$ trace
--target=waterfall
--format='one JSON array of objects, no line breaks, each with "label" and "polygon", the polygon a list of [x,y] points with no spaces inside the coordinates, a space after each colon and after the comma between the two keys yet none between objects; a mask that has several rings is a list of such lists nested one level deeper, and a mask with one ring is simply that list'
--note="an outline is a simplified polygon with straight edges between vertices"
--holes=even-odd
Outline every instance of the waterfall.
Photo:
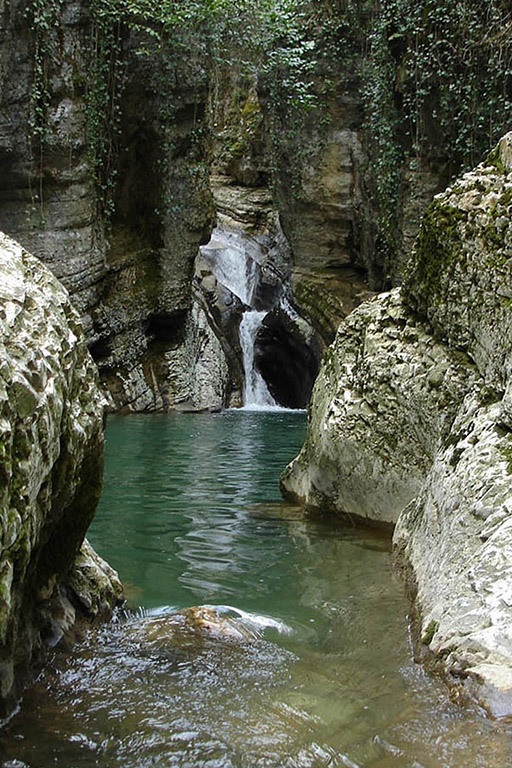
[{"label": "waterfall", "polygon": [[239,335],[242,353],[245,378],[244,383],[243,401],[245,408],[260,408],[277,407],[277,404],[270,393],[264,379],[254,366],[254,358],[255,342],[258,331],[267,313],[265,310],[261,312],[250,310],[244,313],[240,324]]},{"label": "waterfall", "polygon": [[244,376],[243,404],[246,409],[266,409],[279,407],[271,395],[263,378],[254,366],[254,357],[256,336],[268,311],[255,311],[254,306],[254,298],[258,285],[261,264],[265,260],[266,254],[264,248],[256,239],[248,237],[241,233],[216,228],[208,245],[201,247],[201,255],[218,281],[227,288],[249,308],[243,313],[239,330],[239,339],[243,358]]},{"label": "waterfall", "polygon": [[201,255],[218,281],[242,301],[246,305],[251,306],[258,281],[259,273],[259,262],[263,257],[262,249],[254,240],[250,240],[239,233],[215,229],[208,245],[201,247]]}]

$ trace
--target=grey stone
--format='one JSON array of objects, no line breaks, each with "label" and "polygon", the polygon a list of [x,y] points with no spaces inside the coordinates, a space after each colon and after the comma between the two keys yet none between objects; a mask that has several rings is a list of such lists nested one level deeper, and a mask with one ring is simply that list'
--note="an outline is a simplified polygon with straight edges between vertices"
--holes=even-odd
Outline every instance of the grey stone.
[{"label": "grey stone", "polygon": [[414,606],[414,635],[417,655],[441,671],[452,686],[477,700],[496,716],[512,715],[512,308],[507,296],[512,258],[508,170],[512,153],[512,134],[507,134],[486,161],[438,196],[425,215],[403,287],[359,307],[342,323],[333,346],[326,353],[311,403],[307,438],[302,451],[282,475],[283,495],[308,505],[377,522],[395,522],[394,558],[403,575]]},{"label": "grey stone", "polygon": [[[87,350],[78,315],[70,303],[67,293],[50,271],[15,242],[0,233],[0,285],[14,288],[9,298],[5,289],[0,314],[0,656],[0,711],[5,713],[13,704],[31,664],[42,659],[45,648],[70,632],[79,616],[99,617],[106,618],[121,598],[121,587],[115,574],[105,565],[101,589],[98,576],[93,574],[92,565],[100,569],[100,559],[86,546],[75,560],[99,500],[103,470],[103,418],[105,402],[98,385],[97,370]],[[78,600],[86,591],[90,598]]]}]

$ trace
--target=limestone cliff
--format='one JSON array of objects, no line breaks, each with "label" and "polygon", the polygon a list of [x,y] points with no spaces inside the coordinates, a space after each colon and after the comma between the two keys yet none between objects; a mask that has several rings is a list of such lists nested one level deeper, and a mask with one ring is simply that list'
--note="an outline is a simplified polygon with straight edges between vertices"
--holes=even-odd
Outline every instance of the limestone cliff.
[{"label": "limestone cliff", "polygon": [[42,264],[10,239],[0,235],[0,664],[0,711],[5,712],[13,702],[34,661],[40,659],[49,643],[54,645],[81,615],[107,617],[122,592],[116,574],[94,554],[83,538],[96,509],[102,486],[103,460],[103,414],[105,402],[99,390],[95,366],[87,350],[79,318],[62,286]]},{"label": "limestone cliff", "polygon": [[309,416],[307,438],[301,452],[281,477],[281,492],[308,507],[326,508],[341,514],[386,523],[395,522],[401,510],[420,490],[437,450],[447,437],[461,400],[476,378],[472,369],[458,356],[434,339],[426,326],[408,313],[402,302],[399,288],[358,307],[341,325],[335,341],[325,354],[315,387]]},{"label": "limestone cliff", "polygon": [[394,538],[395,559],[406,578],[414,605],[418,654],[434,660],[451,681],[479,699],[496,715],[511,714],[512,702],[511,515],[512,509],[510,395],[512,336],[510,296],[512,154],[512,134],[507,134],[487,160],[436,198],[424,217],[403,287],[361,306],[341,325],[334,344],[325,356],[312,400],[306,446],[282,476],[282,493],[307,505],[373,521],[396,523]]},{"label": "limestone cliff", "polygon": [[[486,25],[500,31],[505,11],[493,6],[483,25],[457,24],[458,9],[437,14],[432,4],[406,3],[399,14],[392,4],[297,2],[285,13],[247,6],[242,14],[237,3],[171,3],[151,9],[147,3],[105,3],[98,0],[12,0],[0,3],[0,225],[45,262],[70,291],[114,409],[149,410],[180,406],[188,401],[192,386],[184,383],[199,361],[193,336],[210,335],[209,355],[224,378],[195,392],[197,408],[229,403],[225,388],[239,388],[238,362],[230,367],[227,385],[220,347],[230,346],[213,321],[207,330],[192,287],[198,245],[207,241],[215,222],[214,191],[219,223],[261,235],[277,217],[288,244],[295,310],[317,333],[319,348],[332,340],[338,323],[367,291],[400,283],[404,259],[428,201],[460,165],[462,147],[477,157],[506,114],[510,87],[500,63],[508,47]],[[449,58],[456,72],[463,51],[473,50],[467,82],[440,82],[430,52],[465,28]],[[454,142],[453,131],[470,122],[460,104],[452,102],[454,87],[465,106],[467,83],[493,96],[489,117],[478,111],[478,97],[471,101],[471,135]],[[500,69],[479,75],[491,58]],[[215,179],[208,179],[212,160]]]},{"label": "limestone cliff", "polygon": [[[163,353],[182,344],[191,298],[193,263],[200,242],[207,238],[212,224],[213,206],[208,183],[208,145],[203,133],[209,118],[205,111],[207,81],[203,69],[191,59],[177,64],[175,55],[163,46],[151,46],[152,37],[119,24],[112,30],[100,23],[89,0],[66,0],[36,4],[16,0],[0,4],[0,226],[42,260],[64,284],[81,316],[88,342],[116,408],[150,409],[163,406],[164,382],[156,377],[167,366]],[[36,5],[41,17],[33,20]]]}]

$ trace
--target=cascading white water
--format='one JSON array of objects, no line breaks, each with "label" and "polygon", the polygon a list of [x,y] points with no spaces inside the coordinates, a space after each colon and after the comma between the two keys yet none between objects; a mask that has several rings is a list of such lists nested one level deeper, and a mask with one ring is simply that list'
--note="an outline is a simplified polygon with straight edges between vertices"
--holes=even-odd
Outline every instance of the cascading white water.
[{"label": "cascading white water", "polygon": [[251,307],[258,280],[258,259],[262,258],[261,249],[258,244],[239,233],[215,229],[209,244],[200,248],[202,256],[219,282],[227,288],[245,304]]},{"label": "cascading white water", "polygon": [[239,330],[239,337],[245,376],[243,398],[244,407],[251,409],[266,409],[279,407],[271,395],[263,378],[254,366],[255,339],[267,312],[254,310],[254,297],[258,286],[259,268],[265,257],[265,251],[257,240],[248,237],[238,232],[215,229],[209,243],[201,248],[201,255],[219,282],[227,288],[246,305],[251,308],[243,313]]},{"label": "cascading white water", "polygon": [[243,401],[246,408],[269,407],[277,407],[277,404],[270,393],[264,379],[254,366],[254,360],[255,340],[259,329],[267,313],[264,311],[260,312],[251,310],[244,313],[240,324],[239,335],[242,352],[245,378],[244,385]]}]

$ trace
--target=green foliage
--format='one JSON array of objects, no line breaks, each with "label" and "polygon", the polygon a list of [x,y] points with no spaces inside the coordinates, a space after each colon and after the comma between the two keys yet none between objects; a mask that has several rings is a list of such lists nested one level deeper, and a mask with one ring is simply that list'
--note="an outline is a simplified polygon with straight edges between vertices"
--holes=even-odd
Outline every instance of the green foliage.
[{"label": "green foliage", "polygon": [[500,0],[386,0],[376,5],[369,21],[364,93],[366,117],[365,130],[373,151],[373,165],[370,169],[381,234],[389,248],[396,248],[393,243],[398,226],[400,179],[397,169],[404,154],[444,165],[446,178],[473,167],[509,128],[512,108],[512,17],[508,4]]},{"label": "green foliage", "polygon": [[[174,145],[173,68],[194,66],[211,88],[213,104],[219,69],[234,68],[267,95],[274,180],[290,182],[295,193],[301,195],[301,170],[308,158],[307,134],[329,120],[331,107],[347,93],[361,93],[363,101],[363,133],[370,160],[365,176],[371,208],[376,214],[376,245],[385,268],[397,249],[405,158],[425,159],[444,168],[447,178],[475,164],[508,127],[512,108],[512,16],[505,0],[304,0],[142,0],[91,0],[90,69],[84,77],[88,115],[89,163],[97,183],[102,210],[111,211],[120,126],[120,100],[125,79],[126,45],[135,39],[139,56],[154,56],[164,51],[168,67],[162,74],[160,88],[163,163],[167,161]],[[43,155],[51,97],[50,74],[59,54],[59,31],[63,0],[29,0],[27,11],[34,37],[34,67],[31,134],[39,153],[39,178],[43,178]],[[239,136],[233,139],[234,151],[242,151],[244,137],[257,129],[255,115],[248,115]],[[198,135],[198,151],[204,145]]]},{"label": "green foliage", "polygon": [[31,127],[32,135],[44,139],[46,128],[46,120],[50,101],[49,74],[52,63],[58,55],[58,36],[63,0],[29,0],[25,13],[34,36],[34,71],[31,96]]},{"label": "green foliage", "polygon": [[117,140],[121,125],[120,100],[125,70],[125,62],[123,54],[123,28],[122,19],[117,9],[121,4],[115,0],[91,0],[91,14],[92,22],[89,42],[91,67],[85,81],[87,110],[87,142],[90,166],[97,185],[99,210],[109,216],[113,211],[113,193],[117,172]]},{"label": "green foliage", "polygon": [[366,180],[370,198],[376,214],[377,232],[375,245],[379,259],[387,274],[395,252],[398,229],[400,186],[404,157],[403,148],[397,139],[399,134],[400,116],[393,98],[396,77],[394,60],[391,54],[388,41],[388,17],[384,11],[374,17],[367,37],[369,54],[363,65],[363,85],[362,92],[365,111],[365,120],[364,127],[368,149],[369,164]]},{"label": "green foliage", "polygon": [[30,96],[30,117],[28,137],[31,158],[37,169],[38,189],[31,189],[31,211],[39,210],[39,224],[45,225],[43,190],[44,162],[44,152],[47,136],[47,118],[51,100],[50,79],[51,68],[59,53],[59,32],[63,0],[30,0],[24,12],[33,36],[34,45],[32,86]]}]

